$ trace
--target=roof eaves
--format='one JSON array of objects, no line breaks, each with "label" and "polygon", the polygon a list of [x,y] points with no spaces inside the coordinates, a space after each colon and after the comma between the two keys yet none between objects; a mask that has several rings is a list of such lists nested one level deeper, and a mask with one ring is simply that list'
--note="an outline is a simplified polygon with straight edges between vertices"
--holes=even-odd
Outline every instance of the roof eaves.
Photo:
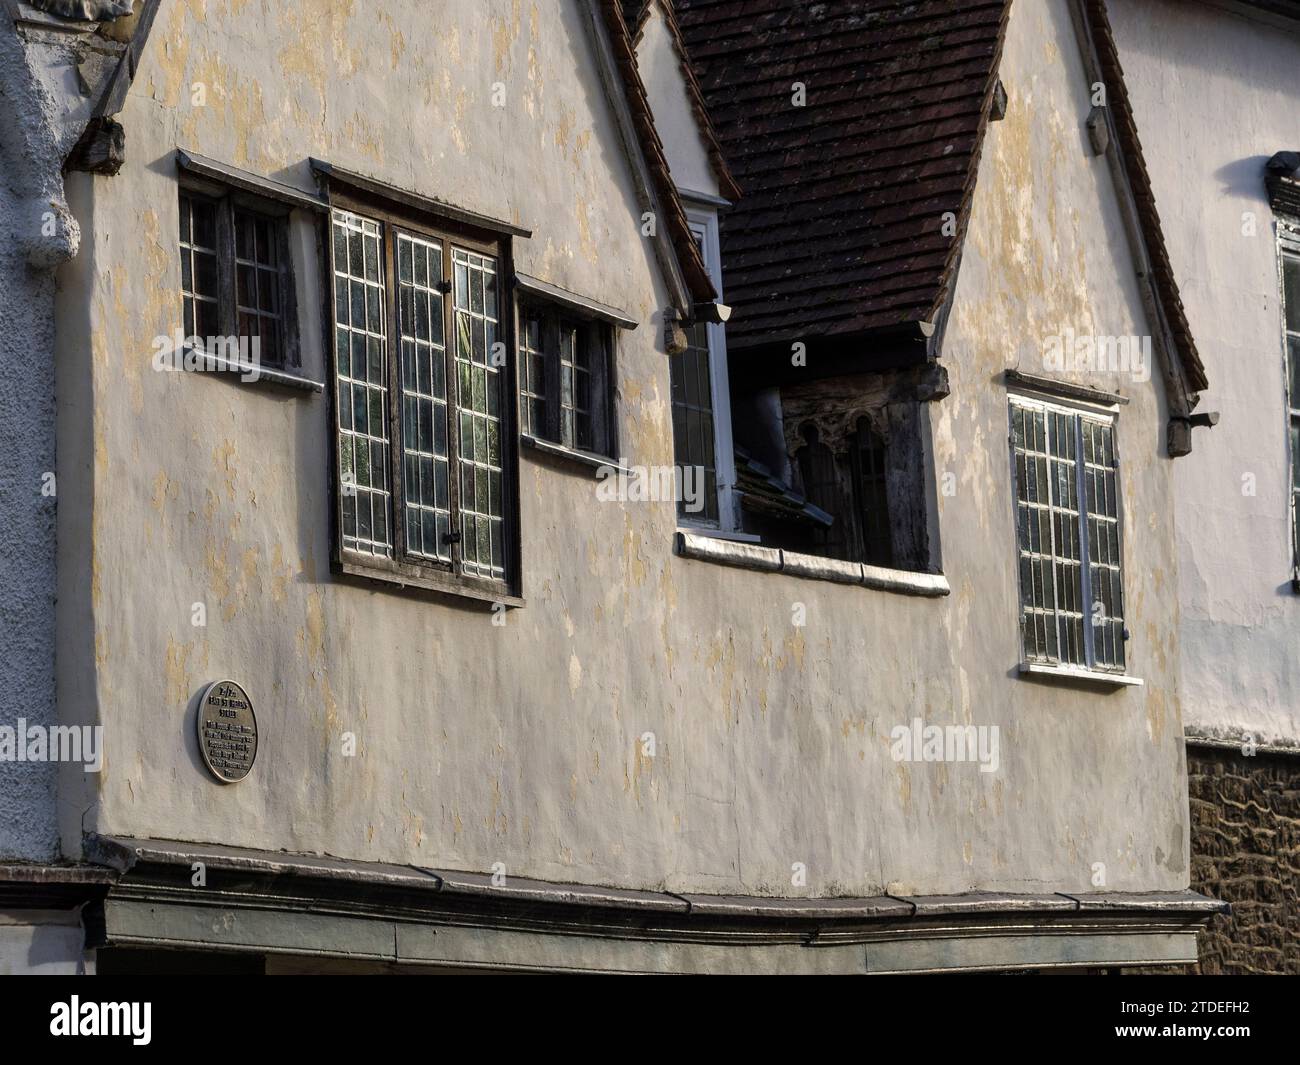
[{"label": "roof eaves", "polygon": [[988,66],[988,74],[982,91],[979,116],[965,177],[956,223],[956,230],[941,271],[935,299],[925,320],[933,324],[941,315],[952,294],[969,225],[983,147],[998,84],[1001,60],[1012,3],[1006,3],[1003,8],[998,25],[994,50]]},{"label": "roof eaves", "polygon": [[[659,0],[659,4],[677,52],[681,71],[686,83],[690,98],[692,111],[707,148],[707,152],[716,177],[721,195],[732,202],[739,199],[742,193],[727,163],[722,145],[708,110],[701,85],[695,72],[685,40],[677,20],[673,0]],[[643,10],[641,19],[643,25],[648,3]]]},{"label": "roof eaves", "polygon": [[[646,89],[637,66],[635,50],[620,0],[589,0],[595,7],[607,33],[634,131],[653,185],[653,192],[664,217],[660,219],[691,301],[698,303],[715,302],[717,295],[692,232],[672,176],[663,145],[656,128]],[[680,308],[688,318],[693,316],[691,307]]]},{"label": "roof eaves", "polygon": [[644,27],[651,0],[621,0],[623,17],[634,45],[638,43]]},{"label": "roof eaves", "polygon": [[[1165,326],[1187,393],[1198,393],[1208,388],[1208,377],[1196,346],[1180,295],[1179,288],[1164,238],[1151,179],[1145,163],[1134,115],[1110,22],[1105,0],[1074,0],[1082,14],[1106,91],[1107,112],[1117,141],[1119,161],[1130,189],[1151,274],[1147,279],[1164,322],[1151,324]],[[1189,407],[1196,402],[1193,394],[1187,398]]]}]

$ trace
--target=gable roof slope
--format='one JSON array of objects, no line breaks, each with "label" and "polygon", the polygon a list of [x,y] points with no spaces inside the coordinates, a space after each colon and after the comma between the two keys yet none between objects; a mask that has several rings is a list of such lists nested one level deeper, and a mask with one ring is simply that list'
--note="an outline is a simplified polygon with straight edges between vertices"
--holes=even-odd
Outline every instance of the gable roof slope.
[{"label": "gable roof slope", "polygon": [[1194,393],[1208,388],[1208,380],[1180,296],[1179,288],[1164,238],[1151,180],[1145,162],[1134,116],[1106,7],[1105,0],[1083,0],[1089,34],[1106,89],[1108,110],[1118,143],[1121,163],[1134,200],[1143,242],[1150,265],[1150,281],[1167,324],[1169,339],[1175,350],[1169,354],[1177,359],[1188,390]]},{"label": "gable roof slope", "polygon": [[732,174],[716,131],[677,18],[674,0],[621,0],[624,19],[635,46],[639,45],[652,6],[658,6],[676,52],[681,73],[686,85],[691,110],[704,143],[720,194],[731,201],[739,199],[742,193]]},{"label": "gable roof slope", "polygon": [[609,37],[614,60],[637,139],[654,183],[655,195],[667,217],[660,220],[672,245],[673,252],[693,301],[706,304],[715,300],[717,295],[692,232],[670,171],[663,144],[658,134],[646,89],[638,68],[634,43],[626,22],[620,0],[595,0]]},{"label": "gable roof slope", "polygon": [[[988,117],[1010,0],[827,0],[812,6],[787,0],[677,0],[678,18],[723,147],[746,197],[722,219],[722,242],[728,301],[736,310],[728,328],[729,345],[740,348],[801,338],[842,338],[936,318],[947,298],[974,187],[979,152]],[[943,231],[947,211],[958,217],[956,237]],[[805,106],[793,103],[796,82],[805,86]]]}]

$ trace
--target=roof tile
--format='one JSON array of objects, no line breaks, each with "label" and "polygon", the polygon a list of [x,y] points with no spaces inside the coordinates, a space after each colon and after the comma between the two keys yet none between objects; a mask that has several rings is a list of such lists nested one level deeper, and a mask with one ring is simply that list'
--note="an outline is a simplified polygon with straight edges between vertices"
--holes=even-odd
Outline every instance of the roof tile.
[{"label": "roof tile", "polygon": [[[739,348],[799,338],[840,336],[935,316],[945,300],[961,241],[1010,0],[826,0],[810,5],[782,0],[676,0],[677,18],[724,151],[745,197],[723,217],[721,232],[728,301],[736,310],[728,326],[729,344]],[[960,216],[956,239],[941,230],[946,211]],[[806,106],[793,106],[792,95],[796,81],[806,86]]]}]

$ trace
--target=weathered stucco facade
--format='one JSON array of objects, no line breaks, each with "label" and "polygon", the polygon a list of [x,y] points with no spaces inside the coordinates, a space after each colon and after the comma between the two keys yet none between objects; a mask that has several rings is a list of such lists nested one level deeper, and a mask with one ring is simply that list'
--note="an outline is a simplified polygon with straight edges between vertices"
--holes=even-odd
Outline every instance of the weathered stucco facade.
[{"label": "weathered stucco facade", "polygon": [[1295,213],[1273,208],[1265,181],[1266,163],[1277,152],[1295,150],[1300,137],[1296,121],[1295,65],[1300,56],[1300,10],[1269,14],[1252,4],[1145,3],[1115,2],[1115,27],[1139,122],[1143,124],[1155,188],[1193,327],[1208,359],[1213,387],[1205,402],[1222,420],[1177,468],[1175,517],[1179,552],[1182,656],[1180,673],[1192,774],[1194,884],[1233,903],[1232,921],[1217,924],[1206,972],[1295,972],[1300,965],[1300,943],[1293,917],[1300,908],[1293,792],[1300,775],[1300,674],[1294,663],[1300,604],[1295,589],[1287,373],[1279,237]]},{"label": "weathered stucco facade", "polygon": [[[1293,665],[1300,602],[1291,586],[1293,555],[1289,497],[1286,373],[1276,221],[1266,193],[1264,165],[1275,152],[1294,149],[1297,140],[1292,73],[1300,48],[1296,25],[1266,21],[1246,4],[1232,10],[1210,4],[1122,3],[1114,3],[1116,33],[1146,143],[1169,244],[1183,287],[1189,315],[1212,366],[1213,389],[1205,401],[1223,420],[1178,469],[1177,525],[1180,550],[1184,693],[1189,729],[1203,735],[1300,747],[1300,674]],[[1178,158],[1190,150],[1195,166]]]},{"label": "weathered stucco facade", "polygon": [[[0,41],[0,155],[6,179],[0,183],[0,299],[6,307],[6,326],[0,337],[0,444],[9,459],[0,473],[0,504],[8,530],[3,572],[4,594],[0,599],[0,641],[6,649],[6,665],[0,673],[0,697],[6,712],[47,728],[58,721],[54,695],[55,639],[55,400],[53,364],[46,356],[55,347],[53,268],[77,251],[80,231],[68,212],[59,175],[62,159],[76,139],[68,140],[69,123],[49,86],[69,60],[59,36],[36,32],[26,48],[10,31]],[[6,766],[5,787],[0,788],[0,857],[46,860],[59,854],[53,765],[30,763]]]},{"label": "weathered stucco facade", "polygon": [[[1105,862],[1116,891],[1186,887],[1186,824],[1168,616],[1158,583],[1173,581],[1155,385],[1136,391],[1122,422],[1127,496],[1146,520],[1127,534],[1136,671],[1148,684],[1107,696],[1019,680],[1005,395],[987,380],[1013,363],[1007,347],[1104,313],[1123,317],[1104,333],[1140,333],[1136,296],[1117,282],[1127,254],[1117,223],[1099,231],[1091,220],[1112,207],[1107,173],[1084,158],[1072,98],[1080,82],[1067,22],[1037,27],[1031,5],[1013,21],[1004,78],[1056,52],[1027,105],[993,130],[946,359],[957,386],[939,417],[937,466],[957,473],[958,494],[944,501],[945,563],[955,594],[938,602],[721,568],[674,558],[671,504],[596,504],[592,479],[526,460],[521,485],[526,606],[495,627],[490,611],[345,584],[329,577],[328,408],[324,399],[284,399],[201,376],[152,372],[153,337],[174,331],[178,311],[172,154],[178,146],[305,185],[301,159],[320,156],[398,187],[414,187],[535,228],[516,250],[518,268],[629,311],[645,325],[621,340],[619,426],[632,464],[671,465],[666,368],[653,321],[664,302],[580,18],[573,4],[452,20],[438,49],[400,47],[414,10],[400,4],[312,16],[210,6],[201,25],[180,5],[166,12],[122,123],[131,131],[131,158],[85,226],[94,238],[88,345],[71,336],[61,366],[93,376],[96,417],[67,452],[87,456],[94,480],[74,496],[92,501],[94,660],[81,659],[110,754],[92,812],[69,826],[71,848],[84,830],[480,870],[501,862],[519,876],[680,891],[788,895],[792,863],[806,863],[812,894],[942,894],[973,890],[1091,889],[1092,862]],[[207,680],[246,677],[266,730],[259,772],[235,789],[202,775],[185,709]],[[928,722],[999,724],[1006,738],[1000,774],[892,762],[888,731],[918,715]],[[1080,183],[1070,209],[1047,192],[1070,174]],[[360,89],[380,82],[409,103],[397,110]],[[1023,206],[1038,201],[1044,227],[1025,224]],[[328,74],[317,37],[349,77]],[[507,84],[507,106],[491,106],[492,81]],[[192,603],[207,604],[207,628],[191,626]],[[644,732],[656,734],[655,759],[639,755]],[[1039,231],[1053,257],[1035,272]],[[207,84],[207,106],[189,105],[194,84]],[[794,603],[808,604],[808,626],[792,625]],[[357,756],[342,756],[344,732],[357,734]]]},{"label": "weathered stucco facade", "polygon": [[[579,1],[455,0],[434,17],[416,0],[329,0],[307,7],[246,0],[163,2],[122,112],[127,161],[115,176],[71,174],[68,196],[86,238],[59,276],[55,342],[58,404],[58,708],[62,723],[104,727],[104,772],[64,765],[59,780],[61,855],[82,860],[87,836],[157,840],[652,892],[804,899],[941,896],[1182,893],[1190,881],[1181,691],[1174,466],[1164,447],[1168,409],[1160,373],[1075,372],[1062,380],[1120,397],[1115,431],[1120,454],[1128,672],[1140,685],[1022,676],[1006,370],[1046,377],[1045,339],[1063,333],[1150,336],[1111,169],[1088,146],[1089,85],[1066,0],[1014,5],[999,70],[1010,101],[1004,120],[989,124],[942,353],[952,394],[927,406],[946,595],[920,596],[715,564],[676,555],[674,502],[598,502],[593,470],[527,450],[519,458],[522,606],[506,609],[338,575],[332,568],[332,374],[321,216],[299,209],[291,220],[304,378],[326,383],[323,394],[152,368],[155,338],[174,334],[181,314],[176,152],[180,148],[314,194],[311,158],[532,230],[512,243],[515,269],[624,312],[639,326],[619,333],[615,408],[621,459],[646,467],[674,463],[664,319],[673,293],[643,226],[636,171],[600,61],[601,25]],[[254,700],[261,732],[256,769],[238,785],[219,785],[203,768],[193,729],[198,693],[222,677],[238,679]],[[664,25],[653,19],[641,45],[643,73],[678,185],[711,196],[720,189],[681,93]],[[999,764],[897,761],[890,732],[913,721],[998,729]]]}]

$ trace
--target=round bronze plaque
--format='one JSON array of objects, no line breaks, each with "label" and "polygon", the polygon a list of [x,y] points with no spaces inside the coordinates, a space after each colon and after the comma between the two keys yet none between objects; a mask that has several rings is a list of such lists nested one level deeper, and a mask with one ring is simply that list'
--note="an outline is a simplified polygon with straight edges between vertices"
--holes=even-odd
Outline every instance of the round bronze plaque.
[{"label": "round bronze plaque", "polygon": [[257,754],[258,742],[257,724],[250,698],[240,685],[230,680],[222,680],[209,685],[200,699],[196,721],[199,748],[207,768],[220,782],[233,783],[242,780],[250,772]]}]

